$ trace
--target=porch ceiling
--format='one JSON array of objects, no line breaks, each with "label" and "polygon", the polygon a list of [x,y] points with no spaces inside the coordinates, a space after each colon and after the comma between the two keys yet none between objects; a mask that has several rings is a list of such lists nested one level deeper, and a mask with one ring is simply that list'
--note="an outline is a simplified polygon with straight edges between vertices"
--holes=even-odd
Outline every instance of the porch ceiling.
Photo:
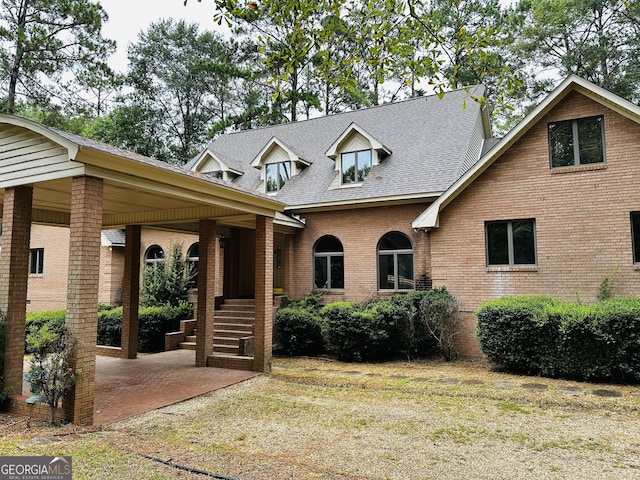
[{"label": "porch ceiling", "polygon": [[4,202],[4,188],[28,184],[34,187],[33,208],[33,222],[54,225],[69,225],[71,205],[72,178],[81,174],[104,179],[103,212],[103,229],[122,228],[129,224],[151,225],[185,231],[197,231],[198,219],[214,219],[222,224],[250,227],[255,226],[255,215],[273,217],[284,209],[284,205],[267,196],[244,190],[223,182],[130,152],[54,130],[18,117],[0,115],[0,201]]}]

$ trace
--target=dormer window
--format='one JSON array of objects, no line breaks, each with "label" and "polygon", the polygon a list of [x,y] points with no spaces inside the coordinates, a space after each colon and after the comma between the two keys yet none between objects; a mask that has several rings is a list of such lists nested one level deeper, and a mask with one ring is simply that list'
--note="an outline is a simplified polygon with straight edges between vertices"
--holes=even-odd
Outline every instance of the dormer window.
[{"label": "dormer window", "polygon": [[267,193],[273,194],[277,193],[284,187],[288,180],[301,172],[303,168],[308,166],[312,163],[304,159],[299,153],[279,139],[273,137],[263,148],[251,162],[251,166],[261,170],[260,185],[258,188]]},{"label": "dormer window", "polygon": [[379,164],[387,156],[391,154],[390,150],[379,141],[353,122],[336,140],[326,152],[327,156],[335,160],[336,177],[329,187],[331,189],[346,186],[360,186],[364,181],[372,168]]},{"label": "dormer window", "polygon": [[228,181],[232,181],[243,174],[242,167],[235,161],[228,158],[222,159],[220,155],[208,149],[203,151],[200,156],[192,166],[190,167],[192,171],[196,171],[211,178]]},{"label": "dormer window", "polygon": [[267,164],[265,168],[266,170],[266,177],[265,183],[267,192],[277,192],[284,186],[291,176],[291,162],[279,162],[275,163]]},{"label": "dormer window", "polygon": [[359,151],[343,153],[341,155],[342,183],[343,184],[362,182],[370,171],[372,159],[371,150],[361,150]]}]

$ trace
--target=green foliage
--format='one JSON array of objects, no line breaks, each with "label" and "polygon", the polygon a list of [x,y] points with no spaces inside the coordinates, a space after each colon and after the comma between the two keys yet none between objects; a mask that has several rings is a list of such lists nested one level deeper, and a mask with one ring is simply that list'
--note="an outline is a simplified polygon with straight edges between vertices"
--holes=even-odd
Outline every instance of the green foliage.
[{"label": "green foliage", "polygon": [[34,334],[46,327],[48,332],[57,335],[61,335],[65,327],[65,310],[50,310],[52,311],[38,312],[27,312],[26,317],[26,322],[25,331],[26,335],[25,342],[25,351],[28,351],[27,339],[30,334]]},{"label": "green foliage", "polygon": [[189,282],[189,277],[183,257],[182,249],[182,245],[175,242],[171,242],[169,250],[170,250],[168,261],[162,262],[156,262],[145,267],[143,281],[141,306],[156,306],[167,305],[177,306],[186,301]]},{"label": "green foliage", "polygon": [[438,349],[445,360],[448,361],[454,360],[458,355],[455,345],[455,338],[457,334],[457,325],[459,314],[457,301],[448,291],[445,286],[425,291],[413,293],[413,297],[417,300],[417,312],[420,320],[418,328],[420,332],[426,330],[435,341]]},{"label": "green foliage", "polygon": [[613,294],[613,290],[614,284],[619,270],[617,267],[614,272],[610,275],[604,278],[600,284],[598,289],[598,293],[597,297],[599,301],[603,301],[612,298]]},{"label": "green foliage", "polygon": [[560,302],[550,297],[538,296],[529,297],[522,296],[518,297],[505,297],[483,303],[477,313],[477,334],[482,350],[490,361],[506,369],[535,375],[543,369],[544,358],[540,357],[547,352],[544,347],[557,338],[557,334],[546,319],[545,312],[550,306],[556,305]]},{"label": "green foliage", "polygon": [[[193,306],[185,302],[175,306],[143,307],[139,308],[139,317],[138,352],[151,353],[164,351],[165,341],[165,333],[179,330],[179,325],[181,320],[193,318]],[[97,341],[98,345],[115,346],[121,346],[122,312],[122,307],[118,307],[98,313]]]},{"label": "green foliage", "polygon": [[14,113],[16,95],[23,94],[35,103],[48,104],[57,86],[50,83],[61,82],[63,74],[75,73],[74,69],[89,69],[98,64],[103,64],[107,57],[115,48],[115,42],[101,38],[102,23],[108,20],[108,16],[99,3],[88,0],[67,0],[63,1],[37,0],[26,1],[2,0],[0,6],[0,64],[2,70],[8,98],[6,109],[7,113]]},{"label": "green foliage", "polygon": [[640,298],[622,298],[603,301],[591,306],[562,302],[549,297],[506,297],[483,304],[478,311],[478,336],[483,351],[493,363],[508,370],[530,374],[586,380],[607,380],[611,381],[640,380]]},{"label": "green foliage", "polygon": [[32,356],[29,369],[24,379],[31,383],[31,391],[33,395],[27,402],[42,402],[48,404],[51,410],[51,422],[53,426],[57,423],[56,414],[58,404],[65,394],[75,383],[75,373],[68,363],[75,344],[75,339],[67,330],[57,331],[49,328],[50,324],[45,323],[41,328],[30,332],[27,336],[28,351]]},{"label": "green foliage", "polygon": [[334,302],[322,308],[321,315],[327,320],[327,339],[331,351],[338,359],[346,361],[368,361],[376,359],[374,343],[377,344],[381,336],[386,337],[385,332],[380,330],[375,322],[375,318],[359,304],[348,302]]},{"label": "green foliage", "polygon": [[306,298],[299,301],[292,302],[286,307],[281,309],[276,313],[274,325],[275,338],[281,343],[282,351],[285,355],[315,355],[324,352],[323,324],[315,298],[310,300]]}]

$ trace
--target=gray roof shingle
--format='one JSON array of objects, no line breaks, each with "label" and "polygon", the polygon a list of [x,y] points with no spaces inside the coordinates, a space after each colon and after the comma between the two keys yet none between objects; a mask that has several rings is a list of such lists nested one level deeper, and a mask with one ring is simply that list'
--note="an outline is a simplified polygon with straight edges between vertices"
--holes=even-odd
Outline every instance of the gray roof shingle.
[{"label": "gray roof shingle", "polygon": [[[286,124],[232,133],[220,136],[209,145],[208,149],[221,158],[234,160],[243,166],[244,175],[234,180],[234,184],[256,191],[260,186],[260,170],[249,167],[250,163],[274,136],[312,164],[297,175],[292,177],[277,194],[277,199],[292,207],[322,203],[346,202],[400,195],[415,195],[446,190],[458,177],[467,152],[481,107],[470,97],[482,97],[485,87],[477,86],[467,90],[458,90],[448,93],[441,99],[434,95],[370,108]],[[325,155],[326,151],[353,122],[358,125],[391,150],[392,154],[384,158],[378,166],[374,166],[360,187],[328,189],[337,174],[334,161]]]}]

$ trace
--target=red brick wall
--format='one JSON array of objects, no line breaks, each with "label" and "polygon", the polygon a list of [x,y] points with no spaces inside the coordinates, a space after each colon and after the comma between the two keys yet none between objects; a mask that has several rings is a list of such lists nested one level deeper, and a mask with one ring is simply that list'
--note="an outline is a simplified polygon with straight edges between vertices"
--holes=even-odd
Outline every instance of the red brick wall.
[{"label": "red brick wall", "polygon": [[[637,295],[640,291],[640,267],[633,264],[631,245],[630,212],[640,210],[640,126],[577,93],[571,93],[444,210],[440,217],[440,227],[431,233],[433,276],[435,285],[445,285],[459,298],[464,314],[464,324],[461,329],[460,346],[466,355],[480,355],[475,335],[475,312],[481,302],[504,295],[525,294],[548,294],[568,300],[595,302],[600,282],[616,272],[613,295]],[[604,114],[606,165],[556,170],[550,170],[547,136],[547,122],[597,115]],[[490,268],[486,267],[484,229],[485,221],[519,219],[536,218],[537,264],[536,268]]]},{"label": "red brick wall", "polygon": [[388,295],[388,292],[377,290],[377,245],[382,236],[391,231],[398,231],[407,235],[411,240],[414,251],[414,273],[416,281],[423,273],[430,274],[429,238],[426,234],[414,232],[410,223],[426,208],[427,204],[407,205],[312,213],[301,215],[306,221],[306,228],[295,236],[291,242],[295,264],[291,268],[290,277],[293,281],[288,286],[286,294],[290,297],[297,298],[312,292],[313,286],[313,248],[316,241],[324,235],[333,235],[341,241],[344,249],[345,273],[345,291],[325,295],[326,302],[344,299],[356,301],[366,300],[379,295]]}]

